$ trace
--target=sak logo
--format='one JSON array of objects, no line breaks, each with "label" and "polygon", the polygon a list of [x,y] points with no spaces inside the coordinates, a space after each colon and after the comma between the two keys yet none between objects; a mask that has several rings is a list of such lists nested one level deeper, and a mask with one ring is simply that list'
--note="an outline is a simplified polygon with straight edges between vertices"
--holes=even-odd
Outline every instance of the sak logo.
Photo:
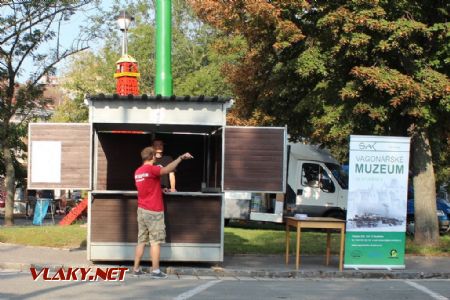
[{"label": "sak logo", "polygon": [[390,250],[389,255],[390,253],[390,258],[398,258],[398,251],[395,249],[391,249],[393,250]]},{"label": "sak logo", "polygon": [[97,281],[100,279],[106,281],[124,281],[125,275],[127,271],[128,273],[128,268],[123,267],[105,268],[106,269],[96,268],[95,270],[91,268],[72,268],[70,267],[66,269],[60,268],[55,272],[50,272],[49,268],[43,268],[38,272],[35,267],[30,268],[31,275],[33,280],[36,281],[40,278],[44,281]]},{"label": "sak logo", "polygon": [[375,147],[376,143],[377,142],[371,143],[366,143],[363,142],[359,143],[359,149],[362,150],[376,151]]}]

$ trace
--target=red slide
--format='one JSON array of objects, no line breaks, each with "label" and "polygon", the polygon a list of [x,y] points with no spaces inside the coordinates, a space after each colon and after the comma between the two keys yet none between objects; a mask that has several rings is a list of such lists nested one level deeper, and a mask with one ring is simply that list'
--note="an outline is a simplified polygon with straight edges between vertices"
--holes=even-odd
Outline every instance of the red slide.
[{"label": "red slide", "polygon": [[59,225],[64,226],[70,225],[72,223],[80,216],[87,207],[88,203],[88,200],[89,199],[85,198],[64,217],[59,223]]}]

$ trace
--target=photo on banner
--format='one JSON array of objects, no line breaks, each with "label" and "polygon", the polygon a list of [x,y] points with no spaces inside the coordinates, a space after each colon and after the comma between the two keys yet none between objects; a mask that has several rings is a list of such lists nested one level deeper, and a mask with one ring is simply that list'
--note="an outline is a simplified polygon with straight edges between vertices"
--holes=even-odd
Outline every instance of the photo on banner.
[{"label": "photo on banner", "polygon": [[350,138],[349,183],[349,189],[347,209],[346,238],[344,268],[371,268],[404,269],[404,264],[407,199],[410,145],[410,137],[359,136],[353,135]]}]

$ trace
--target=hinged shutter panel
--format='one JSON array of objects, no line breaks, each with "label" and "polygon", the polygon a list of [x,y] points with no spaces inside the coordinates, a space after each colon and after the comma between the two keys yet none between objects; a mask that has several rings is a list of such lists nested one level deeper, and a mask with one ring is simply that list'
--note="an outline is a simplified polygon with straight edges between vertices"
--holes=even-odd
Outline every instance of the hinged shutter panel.
[{"label": "hinged shutter panel", "polygon": [[286,138],[286,128],[272,127],[225,127],[224,148],[224,191],[239,191],[272,192],[285,192]]},{"label": "hinged shutter panel", "polygon": [[90,182],[91,164],[91,125],[86,123],[32,123],[29,125],[28,164],[28,189],[83,189],[87,190],[91,188]]}]

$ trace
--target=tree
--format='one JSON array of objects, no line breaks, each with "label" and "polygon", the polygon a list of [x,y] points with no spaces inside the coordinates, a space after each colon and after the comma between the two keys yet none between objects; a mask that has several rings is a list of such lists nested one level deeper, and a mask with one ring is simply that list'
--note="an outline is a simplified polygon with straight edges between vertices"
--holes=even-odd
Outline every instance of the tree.
[{"label": "tree", "polygon": [[108,47],[103,48],[97,53],[87,50],[76,54],[71,57],[65,67],[61,75],[61,84],[63,88],[75,94],[74,97],[81,97],[87,94],[110,93],[115,93],[115,80],[113,76],[115,71],[115,63],[118,59],[117,52]]},{"label": "tree", "polygon": [[[172,69],[174,81],[174,95],[228,95],[231,91],[220,71],[224,60],[222,56],[218,54],[215,44],[217,37],[216,31],[199,20],[184,0],[174,0],[173,4],[172,55]],[[77,94],[115,93],[115,81],[113,77],[115,69],[115,63],[120,57],[121,40],[119,30],[110,30],[118,26],[110,21],[105,23],[104,20],[115,20],[115,15],[121,6],[117,2],[109,11],[102,11],[97,18],[99,23],[94,24],[92,30],[105,41],[105,45],[96,53],[91,52],[77,54],[68,67],[68,72],[64,73],[65,81],[64,87]],[[140,74],[140,94],[153,94],[155,73],[154,48],[155,24],[154,16],[155,12],[153,1],[135,1],[128,5],[126,9],[136,19],[129,30],[128,53],[138,61]]]},{"label": "tree", "polygon": [[55,111],[50,120],[51,122],[74,123],[83,123],[88,121],[88,109],[84,103],[84,97],[79,96],[74,99],[65,99],[65,101],[55,109]]},{"label": "tree", "polygon": [[[26,137],[27,133],[27,128],[26,124],[12,124],[13,127],[11,131],[14,136],[10,138],[14,143],[11,151],[11,155],[13,155],[13,165],[16,182],[16,187],[25,187],[26,185],[27,171],[22,162],[26,159],[26,154],[22,149],[26,149],[26,145],[24,141]],[[4,179],[4,174],[6,174],[6,166],[5,162],[3,158],[3,153],[0,153],[0,174],[2,174],[0,178]],[[4,185],[0,189],[2,193],[4,190]],[[0,181],[3,185],[3,180]]]},{"label": "tree", "polygon": [[[80,45],[76,48],[62,49],[59,44],[59,24],[69,19],[76,10],[93,2],[88,0],[78,1],[54,1],[9,1],[5,4],[1,4],[0,23],[0,148],[5,168],[5,185],[7,193],[5,216],[5,225],[9,226],[14,224],[13,211],[16,180],[16,171],[14,167],[16,163],[16,155],[24,148],[19,138],[27,124],[45,104],[42,98],[43,88],[38,81],[44,76],[54,73],[56,64],[65,58],[85,48]],[[36,69],[25,84],[17,84],[18,76],[24,73],[24,62],[28,59],[33,60]],[[45,53],[39,52],[39,46],[56,39],[56,46]]]},{"label": "tree", "polygon": [[222,73],[222,68],[227,64],[236,60],[236,56],[235,53],[223,53],[223,45],[226,44],[228,45],[233,44],[241,45],[243,43],[239,39],[231,40],[224,40],[219,36],[215,36],[213,40],[206,42],[204,47],[206,47],[202,57],[199,62],[199,66],[194,67],[187,71],[183,77],[177,76],[174,83],[175,89],[175,94],[180,95],[220,95],[229,96],[233,94],[231,87],[226,81]]},{"label": "tree", "polygon": [[438,243],[438,232],[436,214],[434,169],[448,171],[448,152],[450,140],[450,88],[449,75],[450,40],[448,18],[448,2],[438,0],[421,2],[378,0],[303,1],[267,1],[261,0],[228,2],[208,0],[189,0],[190,4],[203,20],[230,35],[239,35],[245,38],[249,50],[239,63],[228,67],[227,76],[237,96],[240,118],[249,118],[258,110],[272,118],[274,124],[287,125],[293,138],[305,137],[329,147],[342,159],[347,156],[349,134],[399,135],[412,137],[411,167],[415,191],[416,219],[416,242],[430,245]]},{"label": "tree", "polygon": [[117,59],[117,53],[108,47],[104,47],[96,54],[89,50],[82,51],[71,56],[68,60],[61,76],[61,87],[68,92],[69,96],[68,95],[61,106],[57,106],[50,121],[54,122],[74,122],[76,123],[88,121],[88,108],[84,103],[84,99],[87,94],[111,93],[115,93],[115,80],[113,76],[115,69],[115,62]]}]

